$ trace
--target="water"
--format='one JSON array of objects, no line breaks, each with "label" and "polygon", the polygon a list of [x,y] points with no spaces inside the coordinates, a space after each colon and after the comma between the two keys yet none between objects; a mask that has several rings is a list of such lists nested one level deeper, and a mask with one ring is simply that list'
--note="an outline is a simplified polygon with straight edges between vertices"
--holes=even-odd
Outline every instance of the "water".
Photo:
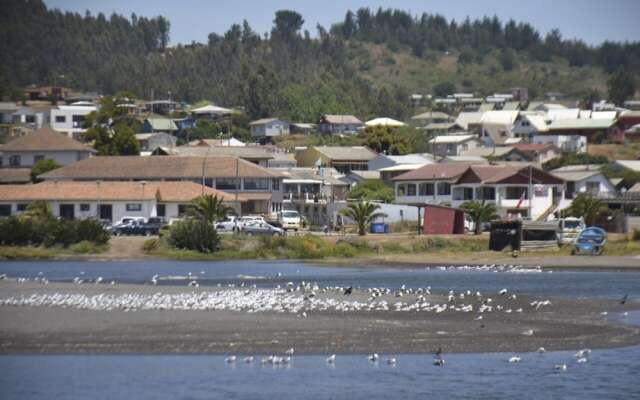
[{"label": "water", "polygon": [[[271,287],[288,282],[314,281],[323,286],[385,287],[398,288],[404,284],[408,287],[431,287],[436,292],[456,291],[469,289],[489,293],[505,288],[517,293],[545,296],[558,296],[574,298],[620,298],[626,293],[637,298],[640,294],[640,272],[573,271],[569,270],[526,274],[469,270],[441,270],[437,268],[378,268],[374,269],[321,266],[296,262],[272,262],[252,261],[218,262],[137,261],[129,262],[104,262],[61,261],[57,262],[0,262],[0,273],[13,277],[36,277],[40,272],[51,281],[71,281],[75,277],[94,279],[101,275],[107,283],[112,280],[124,283],[149,283],[152,275],[184,277],[190,272],[197,277],[201,286],[234,283],[255,284],[262,287]],[[159,284],[185,285],[190,279],[161,280]]]},{"label": "water", "polygon": [[[587,364],[576,364],[572,352],[565,351],[540,354],[521,354],[521,364],[508,364],[509,353],[446,355],[447,364],[445,368],[432,367],[430,357],[422,355],[393,355],[399,360],[394,368],[386,365],[384,355],[378,364],[369,363],[363,355],[348,356],[339,355],[335,366],[327,366],[323,356],[296,356],[289,367],[261,366],[259,362],[248,365],[240,361],[233,365],[226,364],[222,356],[126,355],[88,355],[48,356],[34,355],[0,356],[0,399],[115,399],[119,398],[152,399],[176,398],[203,399],[307,398],[312,399],[378,399],[445,397],[449,399],[535,399],[544,398],[617,399],[640,399],[640,346],[620,349],[594,350]],[[182,276],[190,272],[199,277],[201,284],[233,283],[244,282],[270,286],[290,281],[316,281],[323,285],[409,287],[430,286],[437,291],[468,289],[494,293],[505,286],[515,293],[582,298],[618,298],[628,292],[632,302],[640,298],[640,272],[589,272],[563,271],[521,274],[466,270],[446,270],[419,268],[365,270],[361,268],[337,268],[290,262],[197,262],[148,261],[140,262],[0,262],[0,272],[15,277],[36,277],[40,271],[50,280],[69,281],[78,275],[90,280],[100,275],[107,281],[146,283],[154,274]],[[628,316],[610,315],[611,319],[640,325],[640,312],[630,312]],[[564,372],[554,371],[554,364],[567,363],[568,369]],[[167,281],[162,283],[183,285],[185,281]]]},{"label": "water", "polygon": [[[219,356],[0,356],[0,398],[5,399],[160,399],[254,399],[258,398],[323,399],[388,399],[442,397],[449,399],[532,399],[549,398],[612,399],[639,399],[640,393],[637,378],[640,374],[640,347],[592,352],[589,363],[577,364],[569,351],[542,354],[521,354],[522,360],[518,365],[506,362],[512,354],[501,353],[485,354],[456,354],[446,356],[447,365],[443,368],[432,366],[430,357],[413,355],[398,355],[396,367],[389,366],[383,361],[373,365],[365,356],[338,356],[335,366],[328,366],[321,356],[300,356],[288,367],[263,366],[258,363],[229,365]],[[554,364],[567,363],[567,372],[555,371]]]}]

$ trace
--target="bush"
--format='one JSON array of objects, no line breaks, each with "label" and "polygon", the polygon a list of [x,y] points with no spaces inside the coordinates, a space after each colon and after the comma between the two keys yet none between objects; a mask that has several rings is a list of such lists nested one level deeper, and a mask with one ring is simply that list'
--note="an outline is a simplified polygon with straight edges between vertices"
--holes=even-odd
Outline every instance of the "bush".
[{"label": "bush", "polygon": [[169,244],[178,249],[183,249],[194,250],[203,253],[209,253],[214,252],[218,249],[219,243],[219,238],[212,224],[198,220],[186,220],[176,223],[170,227],[168,239]]},{"label": "bush", "polygon": [[156,238],[152,238],[145,241],[143,245],[143,251],[147,253],[151,252],[158,249],[160,245],[160,240]]},{"label": "bush", "polygon": [[634,229],[632,235],[632,239],[635,241],[640,241],[640,229]]},{"label": "bush", "polygon": [[10,218],[0,219],[0,244],[11,245],[44,245],[48,247],[59,245],[66,247],[73,244],[83,241],[91,242],[99,245],[106,244],[109,239],[109,234],[103,228],[99,221],[89,219],[85,220],[62,220],[31,218],[9,217]]}]

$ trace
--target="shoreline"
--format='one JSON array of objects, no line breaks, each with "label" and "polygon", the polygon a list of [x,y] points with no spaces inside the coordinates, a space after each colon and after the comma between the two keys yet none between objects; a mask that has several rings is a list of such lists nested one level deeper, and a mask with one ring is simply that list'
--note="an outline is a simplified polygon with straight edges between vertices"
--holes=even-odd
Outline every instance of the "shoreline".
[{"label": "shoreline", "polygon": [[[640,344],[640,327],[608,319],[600,313],[606,311],[612,314],[640,310],[640,303],[634,302],[622,305],[612,300],[574,300],[551,298],[551,304],[539,309],[529,305],[537,299],[526,295],[512,299],[493,293],[493,305],[523,311],[510,313],[494,311],[485,313],[483,320],[477,320],[479,312],[407,310],[344,310],[339,308],[309,309],[306,318],[300,312],[250,311],[225,309],[178,309],[100,310],[44,305],[0,305],[0,354],[278,354],[293,346],[298,354],[365,354],[374,352],[400,354],[430,354],[440,346],[448,353],[530,352],[542,347],[551,350],[622,347]],[[53,283],[48,285],[0,281],[0,299],[61,294],[88,296],[99,302],[101,296],[167,296],[180,299],[185,296],[191,301],[198,301],[214,295],[218,301],[228,295],[243,296],[229,288],[160,286]],[[355,290],[352,296],[343,296],[340,291],[318,294],[318,300],[327,304],[348,301],[365,302],[368,294]],[[380,297],[390,304],[400,301],[410,305],[417,301],[414,293],[400,298],[391,295]],[[434,305],[447,305],[446,295],[434,294],[426,298]],[[476,310],[480,303],[470,298],[466,300],[454,300],[451,306],[460,307],[473,303]],[[256,299],[273,294],[273,289],[264,289]]]}]

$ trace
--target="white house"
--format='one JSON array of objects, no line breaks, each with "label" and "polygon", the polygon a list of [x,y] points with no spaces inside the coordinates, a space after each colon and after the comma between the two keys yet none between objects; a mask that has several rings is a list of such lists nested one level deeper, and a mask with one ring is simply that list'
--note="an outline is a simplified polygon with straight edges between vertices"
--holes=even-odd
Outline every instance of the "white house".
[{"label": "white house", "polygon": [[519,114],[519,110],[501,110],[499,111],[488,111],[483,114],[480,122],[481,128],[480,137],[486,146],[504,145],[506,141],[514,136],[512,129]]},{"label": "white house", "polygon": [[562,150],[563,152],[572,153],[585,153],[587,150],[587,137],[580,135],[548,134],[534,134],[531,139],[533,144],[551,144]]},{"label": "white house", "polygon": [[458,207],[465,202],[474,200],[494,203],[500,216],[504,218],[517,215],[534,219],[544,219],[558,208],[564,189],[564,181],[557,177],[540,169],[530,166],[488,165],[446,164],[431,164],[393,178],[397,203],[406,204],[439,204]]},{"label": "white house", "polygon": [[90,113],[97,110],[97,106],[77,105],[62,105],[51,110],[51,127],[58,132],[66,134],[70,137],[77,138],[87,130],[83,126],[86,116]]},{"label": "white house", "polygon": [[283,135],[287,135],[290,133],[290,129],[289,122],[276,118],[265,118],[254,121],[250,123],[251,135],[254,138],[261,138],[279,136]]},{"label": "white house", "polygon": [[432,149],[432,153],[435,157],[456,156],[460,155],[463,152],[481,146],[481,142],[476,135],[463,134],[461,135],[444,135],[438,136],[428,141]]},{"label": "white house", "polygon": [[537,134],[548,132],[548,127],[543,116],[537,113],[527,112],[521,112],[513,127],[512,131],[515,136],[520,137],[530,138]]},{"label": "white house", "polygon": [[594,196],[607,197],[608,195],[616,193],[615,187],[601,171],[601,165],[573,165],[566,166],[550,171],[555,176],[566,181],[566,188],[560,209],[571,206],[571,200],[581,193],[586,193]]},{"label": "white house", "polygon": [[380,153],[374,158],[368,162],[368,170],[378,170],[399,165],[415,164],[422,165],[429,164],[434,162],[433,156],[429,154],[418,154],[396,155],[389,155]]},{"label": "white house", "polygon": [[38,161],[44,159],[51,159],[60,165],[68,165],[87,158],[96,153],[94,149],[76,141],[68,136],[54,131],[48,127],[44,127],[33,132],[17,138],[4,145],[0,149],[0,167],[25,168],[30,168]]},{"label": "white house", "polygon": [[66,181],[62,182],[44,182],[33,185],[0,185],[0,217],[20,214],[26,210],[29,204],[35,201],[47,201],[55,217],[84,219],[89,218],[97,218],[114,222],[126,217],[161,217],[167,220],[184,215],[191,200],[203,194],[218,196],[228,205],[238,210],[241,203],[247,201],[240,195],[237,200],[234,195],[191,182],[113,182],[105,181],[81,182]]}]

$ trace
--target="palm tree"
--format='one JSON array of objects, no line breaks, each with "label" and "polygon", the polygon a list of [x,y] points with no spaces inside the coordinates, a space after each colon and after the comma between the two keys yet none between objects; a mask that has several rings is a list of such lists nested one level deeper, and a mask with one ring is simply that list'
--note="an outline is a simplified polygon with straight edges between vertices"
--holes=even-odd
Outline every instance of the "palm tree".
[{"label": "palm tree", "polygon": [[481,227],[482,223],[497,218],[496,208],[494,204],[490,203],[481,202],[475,201],[470,201],[462,204],[460,207],[470,216],[474,223],[474,233],[477,235],[481,233]]},{"label": "palm tree", "polygon": [[233,208],[223,204],[223,199],[210,194],[206,194],[193,199],[187,211],[188,215],[206,222],[211,223],[225,218],[230,213],[234,211]]},{"label": "palm tree", "polygon": [[358,227],[358,233],[362,236],[366,234],[366,226],[376,219],[382,217],[386,217],[386,214],[376,211],[380,209],[379,205],[365,201],[361,201],[356,203],[350,203],[347,208],[341,210],[341,214],[354,220]]},{"label": "palm tree", "polygon": [[28,205],[25,211],[21,216],[24,218],[40,220],[48,220],[54,218],[53,213],[50,206],[47,202],[42,200],[37,200]]},{"label": "palm tree", "polygon": [[603,214],[607,214],[608,210],[607,206],[598,199],[588,194],[581,193],[573,200],[571,205],[568,210],[569,214],[574,217],[583,217],[587,226],[593,226]]}]

